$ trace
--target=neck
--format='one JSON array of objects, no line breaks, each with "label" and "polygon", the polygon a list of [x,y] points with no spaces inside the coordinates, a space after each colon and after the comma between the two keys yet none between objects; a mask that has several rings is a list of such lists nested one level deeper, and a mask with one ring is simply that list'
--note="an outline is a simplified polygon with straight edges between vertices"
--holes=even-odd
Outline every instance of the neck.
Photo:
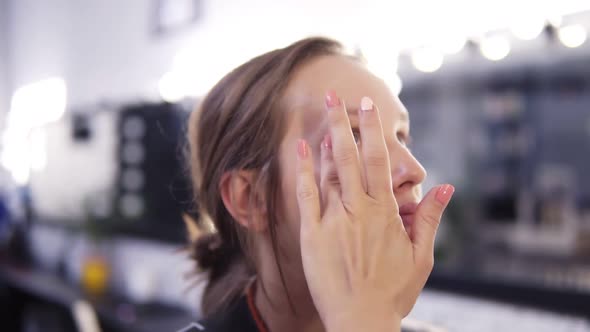
[{"label": "neck", "polygon": [[260,280],[256,280],[256,286],[254,294],[254,302],[257,309],[270,332],[282,331],[289,332],[303,331],[304,332],[326,332],[314,305],[306,285],[298,288],[290,286],[289,293],[293,308],[291,305],[283,287],[282,283],[265,282],[263,287]]}]

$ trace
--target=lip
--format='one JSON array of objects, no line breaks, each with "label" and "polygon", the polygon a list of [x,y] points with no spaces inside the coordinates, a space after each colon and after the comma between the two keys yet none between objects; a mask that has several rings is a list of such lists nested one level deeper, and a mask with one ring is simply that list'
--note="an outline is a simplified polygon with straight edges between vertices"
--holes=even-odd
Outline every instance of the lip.
[{"label": "lip", "polygon": [[412,202],[400,205],[399,209],[399,213],[403,223],[406,228],[412,225],[414,221],[418,203]]},{"label": "lip", "polygon": [[417,209],[418,203],[414,202],[409,202],[411,203],[406,203],[399,206],[399,214],[402,215],[411,214],[415,214],[415,213]]}]

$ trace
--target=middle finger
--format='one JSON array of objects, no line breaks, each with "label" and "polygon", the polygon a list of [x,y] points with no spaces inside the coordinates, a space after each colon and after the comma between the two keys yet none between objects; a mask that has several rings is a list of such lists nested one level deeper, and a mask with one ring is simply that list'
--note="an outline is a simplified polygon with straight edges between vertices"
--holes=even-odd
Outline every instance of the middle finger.
[{"label": "middle finger", "polygon": [[352,206],[358,199],[359,195],[365,193],[362,184],[360,163],[356,143],[351,128],[350,122],[344,102],[340,100],[334,91],[329,91],[326,95],[326,102],[330,132],[332,140],[332,154],[341,187],[342,202],[347,207]]}]

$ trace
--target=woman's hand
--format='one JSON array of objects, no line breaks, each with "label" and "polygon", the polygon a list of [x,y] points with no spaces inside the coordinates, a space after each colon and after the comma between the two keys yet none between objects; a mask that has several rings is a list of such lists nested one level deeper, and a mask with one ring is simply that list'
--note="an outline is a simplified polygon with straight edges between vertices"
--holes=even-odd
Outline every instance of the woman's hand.
[{"label": "woman's hand", "polygon": [[[432,269],[435,234],[443,212],[455,189],[449,185],[438,186],[428,193],[418,207],[410,238],[403,225],[392,189],[391,168],[378,110],[369,98],[363,100],[359,113],[362,150],[360,156],[354,140],[345,107],[334,94],[328,94],[327,103],[330,132],[322,144],[320,192],[315,180],[313,159],[309,145],[301,139],[298,144],[297,192],[301,221],[301,248],[303,265],[309,289],[322,320],[328,331],[398,331],[401,319],[410,312]],[[338,178],[338,185],[329,180],[326,168],[327,163],[334,163]],[[364,165],[364,175],[361,171],[361,159]]]}]

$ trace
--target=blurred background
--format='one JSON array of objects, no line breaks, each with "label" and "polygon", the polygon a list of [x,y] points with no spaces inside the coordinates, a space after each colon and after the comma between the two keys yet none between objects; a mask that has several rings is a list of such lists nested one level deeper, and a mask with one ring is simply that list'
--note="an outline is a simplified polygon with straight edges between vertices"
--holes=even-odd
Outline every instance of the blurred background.
[{"label": "blurred background", "polygon": [[590,331],[590,41],[590,1],[426,0],[399,1],[143,0],[114,1],[34,0],[0,0],[0,331],[176,331],[199,318],[202,284],[189,274],[194,268],[183,249],[188,239],[184,221],[198,218],[191,203],[183,155],[186,118],[208,89],[229,70],[256,55],[312,35],[332,36],[366,59],[370,68],[385,79],[409,110],[412,120],[413,151],[429,172],[425,187],[444,182],[454,183],[458,190],[441,226],[436,247],[437,263],[427,287],[403,327],[407,331]]}]

